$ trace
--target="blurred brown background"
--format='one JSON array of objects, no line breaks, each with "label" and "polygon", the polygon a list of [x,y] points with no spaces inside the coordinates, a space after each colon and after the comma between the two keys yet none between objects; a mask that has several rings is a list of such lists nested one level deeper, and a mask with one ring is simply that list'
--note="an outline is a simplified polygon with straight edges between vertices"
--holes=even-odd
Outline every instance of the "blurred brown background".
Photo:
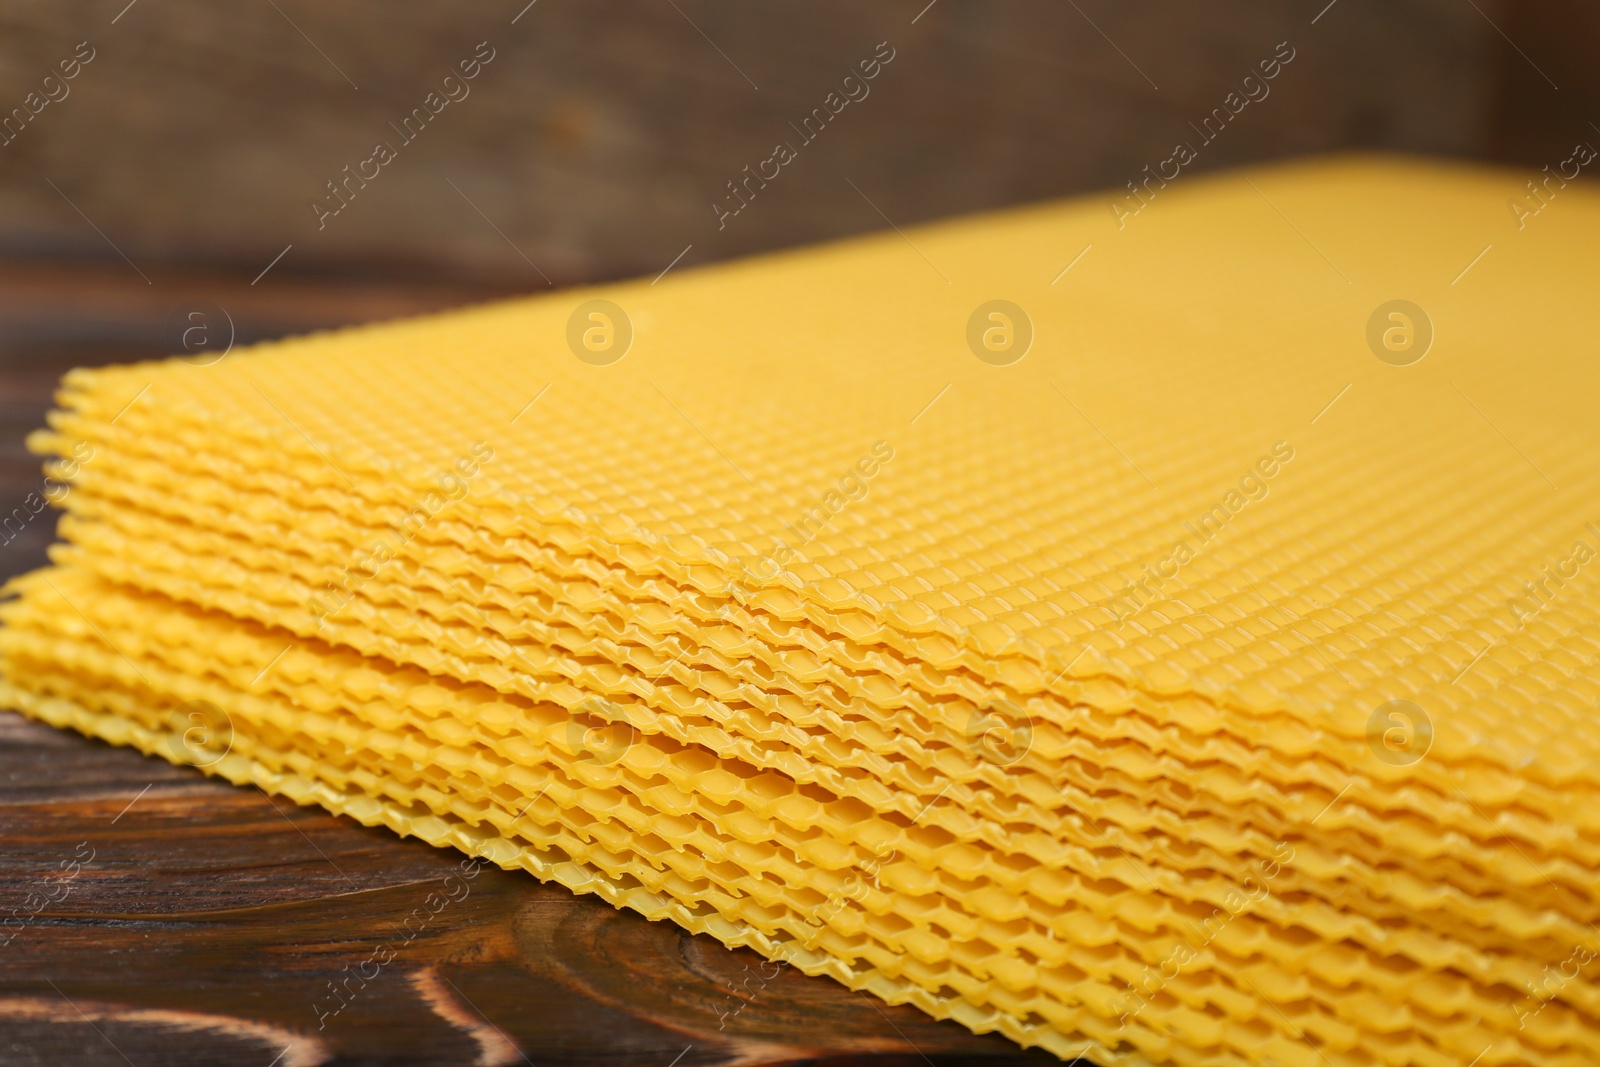
[{"label": "blurred brown background", "polygon": [[[1539,166],[1596,131],[1596,4],[1462,0],[1298,0],[1286,3],[1054,2],[734,3],[723,0],[475,0],[469,3],[141,0],[8,0],[0,17],[0,109],[14,108],[83,40],[96,58],[0,152],[0,251],[14,259],[122,261],[112,243],[155,282],[176,271],[251,278],[290,243],[274,275],[334,272],[517,288],[658,272],[691,242],[686,264],[882,227],[882,217],[845,182],[848,177],[896,224],[1121,184],[1160,157],[1284,40],[1297,52],[1270,92],[1202,153],[1201,169],[1296,154],[1365,147],[1508,160]],[[754,205],[719,233],[710,206],[745,165],[757,162],[884,40],[896,57]],[[494,60],[320,232],[310,204],[395,125],[484,41]]]}]

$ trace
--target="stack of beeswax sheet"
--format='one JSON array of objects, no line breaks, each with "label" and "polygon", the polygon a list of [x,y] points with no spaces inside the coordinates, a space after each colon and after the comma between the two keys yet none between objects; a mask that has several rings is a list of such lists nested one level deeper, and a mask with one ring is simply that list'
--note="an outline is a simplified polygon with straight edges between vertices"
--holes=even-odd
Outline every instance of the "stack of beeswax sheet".
[{"label": "stack of beeswax sheet", "polygon": [[1342,160],[1175,181],[1118,211],[1091,197],[598,288],[257,346],[205,367],[178,360],[69,373],[48,428],[30,441],[67,486],[54,567],[14,581],[0,632],[0,699],[28,715],[468,852],[980,1030],[1111,1065],[1591,1065],[1600,1061],[1600,771],[1596,293],[1600,198],[1574,182],[1533,219],[1506,211],[1523,175],[1429,164]]}]

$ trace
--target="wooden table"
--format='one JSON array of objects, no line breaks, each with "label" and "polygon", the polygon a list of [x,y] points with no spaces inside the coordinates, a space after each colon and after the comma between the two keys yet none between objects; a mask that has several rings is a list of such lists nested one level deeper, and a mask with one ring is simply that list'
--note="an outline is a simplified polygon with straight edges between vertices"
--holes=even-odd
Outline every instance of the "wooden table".
[{"label": "wooden table", "polygon": [[[1057,1063],[1053,1058],[849,991],[587,897],[491,866],[445,885],[463,857],[137,754],[0,713],[0,1064],[25,1065],[537,1064],[876,1064]],[[41,424],[55,379],[71,364],[158,355],[174,301],[208,298],[228,308],[243,339],[393,315],[495,295],[488,292],[287,279],[257,290],[238,279],[156,277],[149,287],[110,268],[0,266],[0,499],[7,511],[39,488],[38,462],[20,450],[25,430]],[[8,575],[41,563],[53,523],[43,515],[0,550],[0,567]],[[373,974],[377,945],[394,956]]]}]

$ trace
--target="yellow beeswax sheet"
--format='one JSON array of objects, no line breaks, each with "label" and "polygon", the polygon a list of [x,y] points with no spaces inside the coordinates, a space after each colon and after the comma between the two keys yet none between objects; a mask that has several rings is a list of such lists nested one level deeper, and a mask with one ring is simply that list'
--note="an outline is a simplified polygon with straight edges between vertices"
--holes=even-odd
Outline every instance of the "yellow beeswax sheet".
[{"label": "yellow beeswax sheet", "polygon": [[[1107,1064],[1589,1064],[1600,1058],[1600,994],[1586,972],[1600,949],[1599,596],[1600,508],[1591,317],[1600,196],[1574,182],[1555,210],[1517,230],[1504,212],[1521,179],[1503,170],[1345,158],[1188,180],[1121,226],[1097,197],[1033,207],[621,284],[257,346],[203,367],[180,360],[71,372],[34,447],[68,488],[54,567],[17,582],[0,613],[0,704],[514,866],[970,1026]],[[227,721],[227,748],[198,759],[181,718],[196,701]],[[594,322],[626,351],[588,349]]]}]

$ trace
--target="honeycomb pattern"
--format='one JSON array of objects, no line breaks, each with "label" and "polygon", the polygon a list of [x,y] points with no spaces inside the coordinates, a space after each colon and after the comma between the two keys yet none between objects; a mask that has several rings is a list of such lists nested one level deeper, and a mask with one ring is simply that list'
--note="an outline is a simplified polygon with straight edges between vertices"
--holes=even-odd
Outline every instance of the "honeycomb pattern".
[{"label": "honeycomb pattern", "polygon": [[[964,958],[977,979],[992,982],[1005,977],[1000,957],[1038,951],[1031,988],[1069,1003],[1087,999],[1118,979],[1129,983],[1169,954],[1189,915],[1129,890],[1106,897],[1093,881],[1054,880],[1041,893],[1014,895],[965,867],[959,845],[935,850],[885,824],[847,855],[834,840],[804,835],[818,824],[849,824],[839,813],[800,816],[759,786],[747,792],[766,801],[743,812],[736,786],[696,798],[709,771],[697,753],[631,746],[616,768],[571,759],[563,712],[535,708],[497,730],[447,709],[429,676],[311,646],[285,657],[251,694],[252,675],[282,631],[226,632],[227,620],[168,602],[126,594],[67,569],[49,579],[54,598],[86,605],[85,614],[27,614],[45,594],[7,610],[6,659],[35,692],[91,702],[100,691],[134,695],[117,708],[118,715],[170,733],[171,711],[199,698],[232,709],[229,752],[292,751],[308,742],[342,759],[300,756],[291,767],[344,785],[359,767],[364,790],[391,777],[396,800],[422,811],[444,808],[474,824],[493,820],[497,788],[511,786],[516,808],[497,807],[503,820],[551,812],[551,821],[612,851],[630,841],[679,877],[679,898],[711,901],[720,892],[808,918],[779,928],[853,961],[866,959],[881,967],[904,956],[953,966]],[[1375,954],[1331,951],[1314,960],[1287,930],[1272,931],[1243,913],[1225,926],[1207,950],[1247,982],[1333,993],[1333,1011],[1290,1014],[1286,1033],[1315,1033],[1325,1056],[1350,1026],[1386,1004],[1403,1003],[1423,1019],[1441,996],[1516,1026],[1512,1010],[1442,972],[1428,977]],[[1181,1003],[1232,1014],[1248,985],[1195,971],[1164,988]],[[889,857],[860,901],[834,911],[826,903],[843,885],[818,874],[863,869],[874,856]],[[387,673],[386,687],[405,706],[340,693],[339,678]],[[1582,1039],[1583,1031],[1553,1007],[1534,1020],[1559,1048]],[[648,767],[678,790],[674,803],[632,770]],[[888,915],[915,920],[907,928],[872,935],[873,923]],[[486,708],[495,696],[468,691],[453,706]],[[1533,962],[1510,961],[1524,983],[1540,974]],[[1187,1017],[1175,1006],[1161,1014],[1166,1025],[1182,1026]],[[1467,1029],[1466,1042],[1488,1043],[1492,1029]],[[929,929],[949,932],[940,939],[919,939]],[[752,771],[725,759],[721,771]],[[1242,1048],[1265,1048],[1258,1032]],[[1359,978],[1375,992],[1353,995]]]},{"label": "honeycomb pattern", "polygon": [[[198,368],[176,361],[71,372],[33,446],[68,485],[53,567],[16,581],[0,613],[0,701],[33,716],[492,859],[974,1028],[1106,1064],[1589,1064],[1600,1060],[1600,859],[1599,603],[1586,564],[1600,546],[1592,402],[1600,368],[1584,354],[1600,196],[1572,188],[1561,227],[1529,228],[1453,286],[1463,228],[1503,219],[1504,174],[1353,159],[1193,181],[1119,235],[1097,201],[1044,206],[627,284],[274,343]],[[636,338],[625,360],[597,368],[566,350],[566,317],[597,293],[627,310]],[[1036,335],[1027,359],[997,368],[966,350],[966,316],[1000,293],[1026,310]],[[1421,363],[1395,368],[1366,348],[1367,317],[1398,295],[1427,309],[1437,339]],[[1058,288],[1059,259],[1088,242],[1095,252]],[[1412,709],[1395,748],[1392,707]]]}]

